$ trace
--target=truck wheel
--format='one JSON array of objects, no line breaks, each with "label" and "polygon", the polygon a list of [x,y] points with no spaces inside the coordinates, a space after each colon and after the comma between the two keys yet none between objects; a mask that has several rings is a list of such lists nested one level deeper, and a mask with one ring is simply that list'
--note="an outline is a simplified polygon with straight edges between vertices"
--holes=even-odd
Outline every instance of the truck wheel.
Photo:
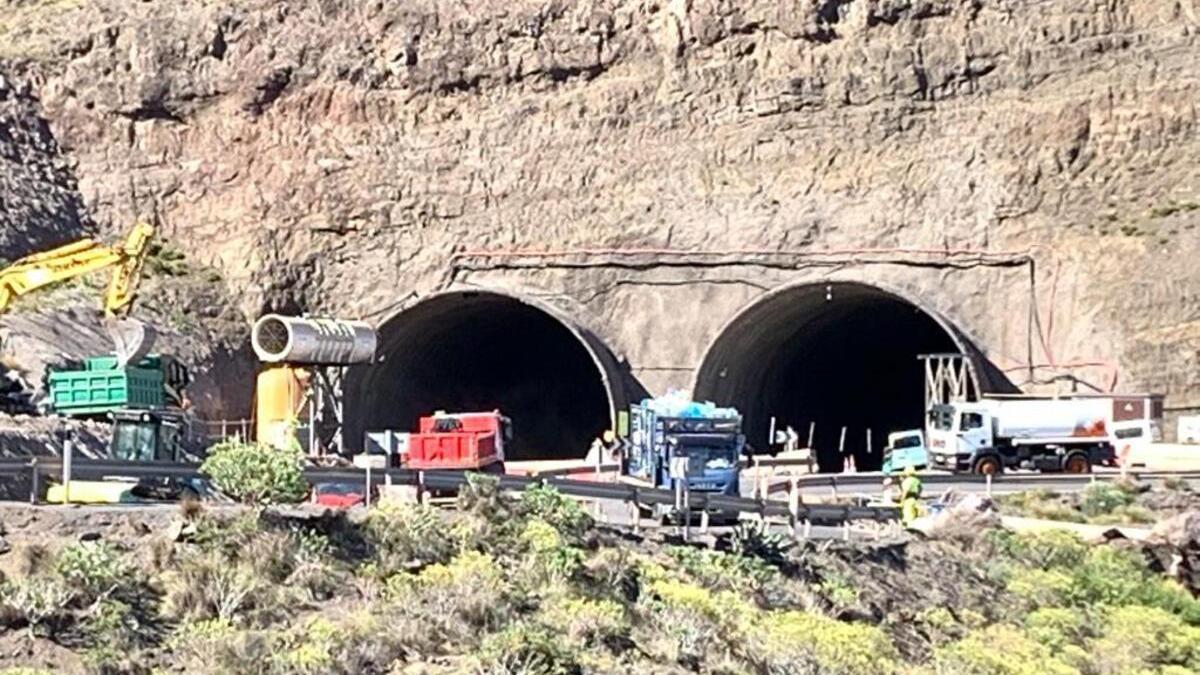
[{"label": "truck wheel", "polygon": [[1067,473],[1078,474],[1090,473],[1091,469],[1091,464],[1087,457],[1081,453],[1075,453],[1070,455],[1064,460],[1063,467],[1063,471]]},{"label": "truck wheel", "polygon": [[1002,473],[1002,466],[998,458],[993,456],[986,456],[976,461],[974,468],[974,473],[982,475],[997,475]]}]

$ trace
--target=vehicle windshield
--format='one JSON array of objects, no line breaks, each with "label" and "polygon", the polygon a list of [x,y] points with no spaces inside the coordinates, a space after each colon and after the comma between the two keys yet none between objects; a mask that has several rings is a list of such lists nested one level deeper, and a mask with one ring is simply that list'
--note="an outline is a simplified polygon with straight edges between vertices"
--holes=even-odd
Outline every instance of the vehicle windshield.
[{"label": "vehicle windshield", "polygon": [[915,435],[908,435],[897,438],[893,444],[893,449],[899,449],[920,447],[922,444],[921,436],[913,434]]},{"label": "vehicle windshield", "polygon": [[938,430],[946,431],[952,429],[954,418],[954,412],[952,407],[939,405],[931,408],[928,414],[928,423],[931,428]]},{"label": "vehicle windshield", "polygon": [[689,472],[696,472],[706,470],[718,470],[732,468],[738,460],[734,446],[688,446],[686,450],[689,458]]},{"label": "vehicle windshield", "polygon": [[118,422],[115,426],[113,432],[112,452],[113,458],[129,461],[148,461],[154,459],[153,454],[155,447],[155,435],[156,431],[153,425],[134,422]]}]

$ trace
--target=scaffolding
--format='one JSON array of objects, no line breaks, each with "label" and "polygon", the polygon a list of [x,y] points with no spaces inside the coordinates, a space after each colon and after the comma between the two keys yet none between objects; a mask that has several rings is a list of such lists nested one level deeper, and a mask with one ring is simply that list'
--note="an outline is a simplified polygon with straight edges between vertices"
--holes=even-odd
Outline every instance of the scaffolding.
[{"label": "scaffolding", "polygon": [[932,353],[918,355],[924,366],[925,392],[925,410],[929,410],[934,405],[963,401],[979,400],[980,394],[979,385],[971,364],[964,353]]}]

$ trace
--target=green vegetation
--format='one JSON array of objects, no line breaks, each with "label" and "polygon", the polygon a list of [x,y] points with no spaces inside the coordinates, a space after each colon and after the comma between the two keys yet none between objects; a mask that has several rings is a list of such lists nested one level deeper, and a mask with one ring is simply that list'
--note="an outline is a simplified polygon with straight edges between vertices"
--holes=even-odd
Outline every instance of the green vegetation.
[{"label": "green vegetation", "polygon": [[308,488],[303,472],[303,455],[299,448],[279,449],[263,445],[241,443],[236,441],[226,441],[212,447],[200,469],[212,479],[218,488],[235,499],[249,504],[265,504],[296,502],[305,498]]},{"label": "green vegetation", "polygon": [[[133,549],[98,541],[72,544],[59,550],[31,546],[17,553],[18,573],[0,585],[0,626],[77,650],[87,671],[109,673],[188,672],[203,674],[368,673],[524,673],[535,675],[618,672],[768,674],[796,673],[940,675],[1144,673],[1175,675],[1200,669],[1200,603],[1178,584],[1153,573],[1135,549],[1088,545],[1061,531],[1028,537],[994,530],[976,539],[918,542],[868,553],[850,546],[794,545],[758,528],[746,528],[721,540],[721,550],[636,541],[597,527],[577,503],[542,485],[518,495],[501,493],[493,479],[474,477],[454,509],[439,510],[426,505],[385,503],[361,517],[286,518],[268,509],[221,516],[191,506],[180,542],[156,537]],[[1098,492],[1090,501],[1104,511],[1122,498]]]},{"label": "green vegetation", "polygon": [[184,253],[170,244],[155,238],[147,247],[143,270],[145,275],[158,275],[174,277],[185,276],[191,271],[186,261],[186,257]]},{"label": "green vegetation", "polygon": [[1129,483],[1096,482],[1077,494],[1062,494],[1048,490],[1038,489],[1002,496],[997,500],[1002,512],[1029,517],[1068,522],[1113,525],[1143,525],[1155,522],[1156,517],[1153,511],[1137,503],[1141,491],[1137,485]]}]

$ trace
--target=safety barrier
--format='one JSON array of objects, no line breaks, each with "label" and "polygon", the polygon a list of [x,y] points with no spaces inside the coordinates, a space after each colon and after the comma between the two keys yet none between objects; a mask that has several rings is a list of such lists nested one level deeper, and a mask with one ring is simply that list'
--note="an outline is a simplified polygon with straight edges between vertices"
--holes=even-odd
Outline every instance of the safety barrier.
[{"label": "safety barrier", "polygon": [[[808,504],[691,492],[688,502],[692,509],[739,518],[743,514],[761,518],[787,518],[794,523],[841,524],[856,521],[887,522],[897,520],[899,515],[897,508],[830,504]],[[581,499],[617,501],[633,506],[675,505],[676,495],[671,490],[619,483],[605,483],[578,481],[555,477],[530,477],[498,475],[500,489],[521,491],[527,486],[544,483],[552,486],[564,494]],[[310,483],[345,482],[376,486],[385,484],[414,486],[423,491],[455,492],[466,483],[468,471],[415,471],[404,469],[368,470],[351,467],[306,467],[305,476]],[[71,468],[71,479],[205,479],[197,464],[76,459]],[[30,476],[30,503],[37,503],[45,479],[61,479],[62,458],[0,459],[0,476]]]},{"label": "safety barrier", "polygon": [[[1096,481],[1113,481],[1125,478],[1143,481],[1173,478],[1191,481],[1200,479],[1200,472],[1129,471],[1123,474],[1119,472],[1096,472],[1085,474],[1052,473],[1048,474],[998,474],[990,477],[976,474],[956,474],[948,473],[936,474],[921,472],[920,477],[923,484],[929,486],[950,486],[970,483],[984,485],[990,481],[997,486],[1006,486],[1032,489],[1052,484],[1067,484],[1081,487]],[[783,476],[768,477],[775,481],[770,484],[767,493],[774,494],[790,490],[793,482],[803,488],[827,487],[836,490],[841,487],[881,487],[886,476],[880,472],[851,474],[814,474],[791,477]]]}]

